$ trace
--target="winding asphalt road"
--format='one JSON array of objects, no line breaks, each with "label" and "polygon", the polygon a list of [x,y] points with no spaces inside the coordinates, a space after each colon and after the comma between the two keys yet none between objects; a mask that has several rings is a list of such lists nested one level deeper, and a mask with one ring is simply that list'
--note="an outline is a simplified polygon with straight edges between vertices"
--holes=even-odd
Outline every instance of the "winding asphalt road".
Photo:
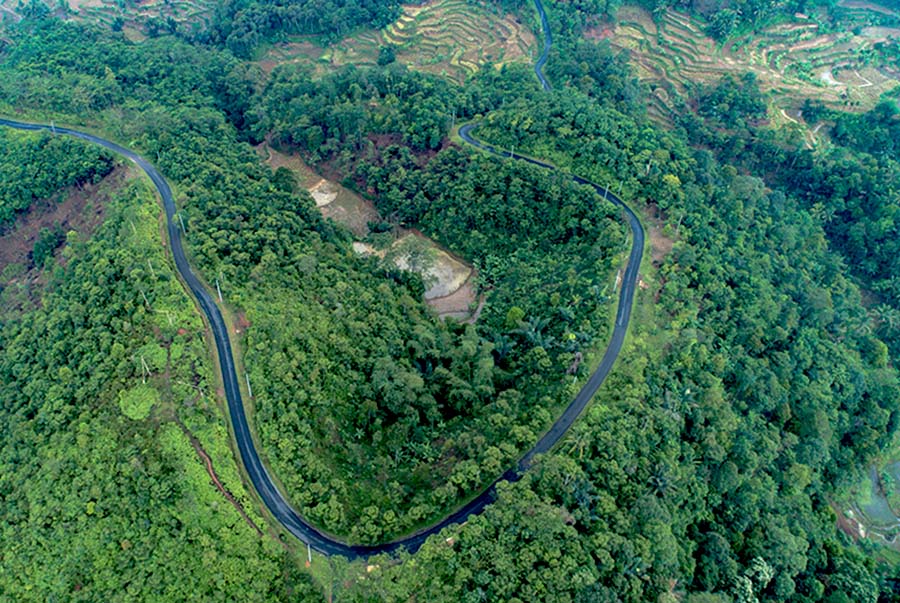
[{"label": "winding asphalt road", "polygon": [[[644,244],[644,231],[635,213],[616,196],[598,185],[577,176],[571,178],[577,183],[590,186],[623,209],[632,231],[633,241],[620,292],[617,314],[612,336],[600,364],[574,399],[549,430],[520,460],[517,466],[496,479],[486,491],[446,518],[414,534],[393,542],[372,546],[349,545],[312,527],[289,504],[286,498],[278,489],[261,460],[253,442],[241,394],[227,329],[221,314],[211,295],[191,269],[182,244],[182,232],[176,220],[176,210],[170,186],[157,169],[143,157],[124,147],[91,134],[68,128],[0,119],[0,125],[22,130],[45,131],[72,136],[101,146],[134,162],[148,175],[162,199],[166,215],[168,235],[176,268],[206,317],[216,345],[233,432],[241,459],[249,478],[268,511],[286,530],[321,553],[356,558],[392,552],[402,547],[412,552],[418,549],[429,536],[436,534],[449,525],[461,523],[472,515],[479,513],[495,499],[497,484],[502,481],[516,482],[530,465],[535,455],[548,452],[565,434],[582,412],[608,375],[622,347],[629,322]],[[488,153],[527,162],[533,165],[552,170],[557,168],[531,158],[497,149],[472,137],[475,126],[470,124],[460,128],[460,135],[464,141]],[[543,90],[551,89],[542,72],[552,41],[546,15],[540,0],[535,0],[544,32],[544,49],[534,67]]]}]

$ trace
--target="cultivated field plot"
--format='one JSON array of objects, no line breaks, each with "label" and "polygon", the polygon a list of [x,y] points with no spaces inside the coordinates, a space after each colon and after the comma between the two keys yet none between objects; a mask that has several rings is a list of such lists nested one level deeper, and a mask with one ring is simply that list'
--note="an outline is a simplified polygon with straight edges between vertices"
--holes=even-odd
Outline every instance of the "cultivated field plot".
[{"label": "cultivated field plot", "polygon": [[[207,24],[215,6],[214,0],[67,0],[68,14],[71,18],[102,23],[111,27],[118,17],[126,34],[133,38],[140,38],[149,21],[155,21],[162,25],[164,31],[166,21],[170,18],[176,23],[194,23]],[[20,0],[0,0],[0,18],[19,19],[17,11]],[[44,0],[53,13],[62,16],[61,4],[55,0]]]},{"label": "cultivated field plot", "polygon": [[369,30],[360,32],[326,49],[319,48],[307,41],[278,44],[261,59],[263,68],[270,69],[279,63],[317,60],[320,73],[346,64],[363,65],[376,65],[380,47],[394,46],[397,61],[417,69],[448,77],[460,83],[486,63],[497,65],[513,62],[531,62],[531,54],[536,48],[534,36],[529,29],[510,16],[505,16],[488,6],[468,3],[464,0],[436,0],[419,5],[405,5],[400,19],[379,31]]},{"label": "cultivated field plot", "polygon": [[854,27],[854,23],[864,24],[869,11],[891,12],[886,8],[862,2],[849,2],[844,6],[853,16],[853,22],[844,25],[848,32],[823,34],[820,27],[812,18],[797,14],[790,22],[775,25],[760,33],[738,37],[721,46],[704,34],[702,22],[679,12],[668,11],[657,24],[648,12],[638,7],[627,6],[620,9],[615,29],[597,33],[594,37],[608,37],[614,46],[629,49],[640,79],[655,85],[650,101],[650,113],[665,120],[669,113],[669,99],[672,92],[683,94],[693,83],[714,81],[727,73],[738,75],[751,71],[756,74],[763,90],[773,90],[777,112],[783,120],[793,121],[805,98],[818,99],[830,105],[847,109],[867,110],[876,104],[881,94],[900,85],[900,73],[880,64],[876,44],[892,38],[900,39],[900,30],[884,27]]}]

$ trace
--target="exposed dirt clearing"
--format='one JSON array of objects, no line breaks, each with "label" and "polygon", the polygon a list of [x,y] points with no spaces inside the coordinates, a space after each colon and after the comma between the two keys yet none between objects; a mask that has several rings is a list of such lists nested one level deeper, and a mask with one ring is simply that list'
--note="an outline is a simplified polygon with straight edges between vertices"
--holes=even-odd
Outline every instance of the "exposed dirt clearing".
[{"label": "exposed dirt clearing", "polygon": [[[420,234],[412,232],[403,236],[394,242],[393,247],[403,248],[409,237],[415,237],[422,241],[425,241],[432,250],[430,260],[425,268],[419,271],[429,286],[424,295],[426,300],[445,297],[457,291],[469,278],[472,272],[471,268],[437,246],[434,242]],[[397,266],[404,270],[410,270],[409,256],[400,252],[394,260]]]},{"label": "exposed dirt clearing", "polygon": [[329,181],[323,179],[308,189],[308,191],[313,198],[318,208],[321,208],[331,203],[337,198],[338,192],[330,181]]},{"label": "exposed dirt clearing", "polygon": [[[435,307],[442,307],[448,303],[456,304],[455,309],[465,300],[467,309],[475,297],[474,292],[460,294],[457,300],[443,304],[431,303],[456,295],[470,280],[473,271],[471,267],[438,246],[434,241],[415,231],[402,231],[402,235],[392,243],[390,249],[377,249],[368,243],[358,241],[352,243],[353,250],[361,255],[373,255],[381,258],[390,257],[395,265],[404,270],[411,270],[419,273],[428,286],[424,296],[426,302]],[[429,258],[411,262],[409,253],[403,251],[403,247],[409,245],[411,236],[424,243]]]},{"label": "exposed dirt clearing", "polygon": [[324,216],[346,226],[358,237],[365,237],[369,232],[369,223],[378,222],[382,219],[373,203],[362,198],[347,190],[345,195],[339,194],[333,202],[319,208]]},{"label": "exposed dirt clearing", "polygon": [[609,38],[614,34],[614,30],[608,26],[600,26],[596,27],[592,27],[585,29],[584,34],[585,38],[597,41]]},{"label": "exposed dirt clearing", "polygon": [[25,268],[30,268],[32,263],[30,255],[40,232],[44,228],[53,229],[57,224],[65,232],[72,230],[87,238],[102,221],[105,213],[105,206],[112,193],[122,186],[127,177],[131,176],[128,168],[119,166],[96,185],[91,184],[67,189],[52,198],[38,201],[22,214],[8,232],[0,236],[0,271],[12,264],[17,264]]},{"label": "exposed dirt clearing", "polygon": [[821,36],[808,40],[799,42],[790,46],[789,49],[793,52],[799,52],[799,51],[815,49],[834,43],[837,38],[834,34],[830,35]]},{"label": "exposed dirt clearing", "polygon": [[67,0],[70,8],[77,11],[86,8],[90,8],[103,7],[104,5],[103,0]]},{"label": "exposed dirt clearing", "polygon": [[648,233],[651,249],[651,256],[653,265],[657,267],[661,266],[663,260],[672,250],[675,242],[673,238],[664,234],[663,229],[664,222],[660,211],[654,203],[647,206],[649,218],[648,223]]},{"label": "exposed dirt clearing", "polygon": [[[370,234],[368,224],[383,221],[374,204],[340,185],[317,174],[297,156],[283,154],[263,144],[256,149],[273,169],[284,167],[292,171],[306,190],[310,193],[323,216],[346,226],[360,239]],[[397,239],[391,245],[392,249],[403,246],[411,236],[425,242],[430,256],[426,270],[419,270],[428,287],[424,297],[427,303],[435,307],[440,315],[448,313],[438,309],[451,303],[453,312],[467,311],[476,298],[473,287],[464,287],[472,275],[472,267],[442,248],[418,231],[396,228]],[[383,258],[388,250],[376,250],[371,244],[361,241],[357,241],[352,244],[354,251],[362,255],[375,255]],[[399,268],[409,269],[408,259],[400,253],[394,260]],[[450,296],[454,296],[452,300],[440,302]]]},{"label": "exposed dirt clearing", "polygon": [[299,180],[300,185],[305,188],[312,187],[323,179],[316,174],[296,155],[289,155],[276,150],[264,143],[255,147],[259,154],[265,158],[266,162],[273,170],[282,167],[291,170]]},{"label": "exposed dirt clearing", "polygon": [[836,518],[836,524],[839,529],[855,541],[866,536],[866,531],[864,526],[856,519],[853,510],[849,509],[844,513],[835,503],[831,503],[832,510],[834,511]]},{"label": "exposed dirt clearing", "polygon": [[281,167],[288,169],[296,176],[301,187],[309,192],[323,216],[346,226],[358,237],[365,237],[369,232],[368,223],[380,221],[379,214],[372,203],[339,184],[321,177],[302,161],[299,156],[280,153],[264,143],[255,148],[266,159],[266,163],[274,169]]},{"label": "exposed dirt clearing", "polygon": [[482,295],[479,301],[479,307],[472,314],[472,306],[476,300],[476,294],[472,278],[470,278],[452,294],[442,297],[432,299],[427,302],[442,317],[446,317],[468,322],[472,322],[476,321],[484,302],[484,296]]},{"label": "exposed dirt clearing", "polygon": [[261,60],[256,62],[264,72],[268,74],[278,65],[297,62],[314,63],[318,62],[325,55],[326,50],[308,41],[300,41],[298,42],[284,42],[276,43],[265,55]]},{"label": "exposed dirt clearing", "polygon": [[843,85],[835,79],[830,68],[825,70],[820,74],[820,78],[826,85],[833,86],[838,86]]}]

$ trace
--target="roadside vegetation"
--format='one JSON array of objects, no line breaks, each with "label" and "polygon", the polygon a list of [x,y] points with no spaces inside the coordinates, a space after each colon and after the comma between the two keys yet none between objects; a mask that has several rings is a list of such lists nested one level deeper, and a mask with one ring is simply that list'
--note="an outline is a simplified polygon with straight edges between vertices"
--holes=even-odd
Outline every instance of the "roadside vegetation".
[{"label": "roadside vegetation", "polygon": [[47,134],[36,136],[22,134],[0,129],[0,171],[5,176],[0,184],[0,230],[8,229],[18,216],[30,208],[35,202],[50,197],[61,188],[88,183],[96,183],[112,170],[113,163],[108,153],[65,138],[54,138]]},{"label": "roadside vegetation", "polygon": [[[280,600],[309,586],[277,541],[262,538],[212,484],[208,468],[191,444],[192,439],[212,461],[216,477],[257,525],[264,525],[240,479],[228,446],[224,417],[216,402],[216,388],[200,319],[178,283],[160,238],[158,205],[144,182],[123,182],[106,201],[104,222],[91,234],[69,230],[59,250],[49,250],[49,260],[30,269],[44,272],[43,287],[31,291],[37,302],[23,305],[20,299],[21,278],[0,283],[0,391],[3,437],[0,449],[3,559],[0,592],[8,600],[182,600],[201,594],[212,599]],[[93,147],[64,138],[3,133],[4,143],[10,155],[45,151],[31,166],[62,165],[76,157],[108,163]],[[48,195],[68,180],[49,170],[43,170]],[[3,170],[0,179],[4,187],[24,184],[21,172]],[[260,583],[257,572],[271,577]]]}]

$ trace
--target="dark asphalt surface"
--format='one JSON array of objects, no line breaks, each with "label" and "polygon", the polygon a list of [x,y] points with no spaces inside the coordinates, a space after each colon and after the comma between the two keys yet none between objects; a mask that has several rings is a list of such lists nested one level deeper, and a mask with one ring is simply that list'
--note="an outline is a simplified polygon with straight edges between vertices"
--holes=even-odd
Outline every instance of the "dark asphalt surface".
[{"label": "dark asphalt surface", "polygon": [[[622,280],[616,318],[612,335],[600,364],[574,399],[549,430],[520,461],[518,467],[520,472],[526,470],[535,455],[548,452],[562,438],[590,401],[609,373],[622,347],[629,323],[633,304],[633,300],[643,253],[645,235],[644,230],[636,214],[616,195],[599,185],[578,176],[571,176],[574,182],[591,187],[600,195],[622,208],[632,232],[632,245],[627,264]],[[478,124],[468,124],[460,127],[459,134],[466,143],[497,156],[519,160],[542,168],[556,170],[554,166],[529,157],[496,148],[472,137],[472,133]]]},{"label": "dark asphalt surface", "polygon": [[[0,119],[0,125],[22,130],[47,131],[72,136],[101,146],[134,162],[148,175],[162,198],[167,220],[167,229],[176,268],[203,312],[209,325],[216,345],[233,433],[244,468],[260,498],[273,517],[289,532],[321,553],[354,558],[393,552],[401,547],[414,552],[432,535],[453,524],[463,523],[470,516],[479,513],[495,499],[497,484],[502,481],[515,482],[528,468],[535,455],[548,452],[561,440],[597,391],[609,373],[622,347],[629,322],[644,244],[644,231],[635,213],[615,195],[598,185],[577,176],[571,178],[577,183],[593,187],[598,194],[603,195],[623,209],[632,231],[633,240],[628,262],[622,281],[617,314],[612,336],[600,364],[574,399],[545,435],[520,460],[515,469],[510,469],[491,484],[487,490],[451,515],[417,533],[393,542],[374,546],[359,546],[349,545],[316,529],[302,518],[277,488],[262,462],[255,447],[245,411],[227,329],[219,308],[192,270],[185,255],[172,192],[167,182],[155,167],[133,151],[93,135],[68,128]],[[554,170],[554,166],[520,155],[497,149],[472,137],[473,124],[460,127],[460,135],[465,142],[494,155],[516,159],[544,168]],[[544,50],[535,65],[535,72],[544,90],[551,89],[542,72],[552,41],[546,15],[540,0],[535,0],[544,33]]]},{"label": "dark asphalt surface", "polygon": [[544,91],[550,91],[550,86],[543,73],[543,68],[547,61],[552,42],[552,37],[548,22],[547,16],[542,4],[541,0],[534,0],[536,8],[539,14],[542,29],[544,36],[544,43],[542,52],[535,64],[534,69],[536,75]]}]

